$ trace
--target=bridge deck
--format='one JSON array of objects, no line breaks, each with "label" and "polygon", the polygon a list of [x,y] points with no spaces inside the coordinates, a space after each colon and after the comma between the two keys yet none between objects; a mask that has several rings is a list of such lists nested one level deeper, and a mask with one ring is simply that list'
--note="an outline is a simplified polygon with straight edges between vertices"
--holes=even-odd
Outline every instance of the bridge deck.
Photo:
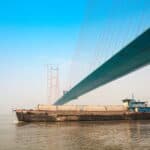
[{"label": "bridge deck", "polygon": [[123,48],[115,55],[98,68],[93,72],[89,75],[83,80],[74,87],[62,97],[55,102],[55,105],[60,105],[65,104],[65,103],[77,98],[82,95],[96,88],[106,84],[129,73],[134,71],[150,63],[150,28],[147,30],[126,46]]}]

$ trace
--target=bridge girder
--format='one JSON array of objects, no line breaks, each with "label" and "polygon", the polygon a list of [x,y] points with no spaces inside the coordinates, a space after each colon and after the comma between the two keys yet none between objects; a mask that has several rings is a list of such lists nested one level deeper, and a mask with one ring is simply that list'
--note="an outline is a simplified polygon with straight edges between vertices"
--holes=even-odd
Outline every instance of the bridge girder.
[{"label": "bridge girder", "polygon": [[66,103],[92,90],[108,83],[112,81],[130,73],[150,63],[150,28],[147,30],[130,43],[126,46],[123,48],[116,54],[90,74],[84,79],[76,85],[69,91],[63,96],[54,103],[54,105],[61,105]]}]

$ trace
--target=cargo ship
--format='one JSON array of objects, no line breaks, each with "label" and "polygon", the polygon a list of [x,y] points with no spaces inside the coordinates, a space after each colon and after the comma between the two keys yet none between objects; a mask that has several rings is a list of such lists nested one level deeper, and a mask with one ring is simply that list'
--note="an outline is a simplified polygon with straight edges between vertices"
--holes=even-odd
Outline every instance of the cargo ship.
[{"label": "cargo ship", "polygon": [[138,101],[131,99],[124,99],[123,101],[123,105],[110,105],[104,106],[96,105],[98,106],[84,105],[62,105],[58,106],[52,105],[46,105],[42,104],[38,105],[35,109],[27,109],[29,110],[23,109],[15,109],[16,115],[19,121],[30,122],[49,122],[70,121],[98,121],[127,120],[150,120],[150,107],[149,107],[147,102]]}]

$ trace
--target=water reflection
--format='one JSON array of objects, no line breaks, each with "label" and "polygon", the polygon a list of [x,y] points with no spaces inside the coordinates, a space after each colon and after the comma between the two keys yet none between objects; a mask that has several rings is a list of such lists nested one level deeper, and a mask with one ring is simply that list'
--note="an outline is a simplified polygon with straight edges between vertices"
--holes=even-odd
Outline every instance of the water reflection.
[{"label": "water reflection", "polygon": [[150,146],[149,142],[150,140],[150,121],[123,121],[121,122],[65,122],[43,123],[37,123],[21,124],[16,126],[15,137],[15,141],[18,147],[23,150],[25,149],[29,149],[33,150],[37,149],[46,150],[101,150],[120,150],[124,149],[135,150],[133,149],[139,150],[143,149],[148,150]]}]

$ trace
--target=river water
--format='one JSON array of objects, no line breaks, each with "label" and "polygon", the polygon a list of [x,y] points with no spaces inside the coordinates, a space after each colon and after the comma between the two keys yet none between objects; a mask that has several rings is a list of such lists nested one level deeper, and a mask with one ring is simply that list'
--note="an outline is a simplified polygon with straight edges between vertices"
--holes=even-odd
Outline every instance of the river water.
[{"label": "river water", "polygon": [[150,121],[134,121],[100,122],[72,122],[50,123],[17,123],[15,120],[14,115],[0,115],[0,150],[150,150]]}]

